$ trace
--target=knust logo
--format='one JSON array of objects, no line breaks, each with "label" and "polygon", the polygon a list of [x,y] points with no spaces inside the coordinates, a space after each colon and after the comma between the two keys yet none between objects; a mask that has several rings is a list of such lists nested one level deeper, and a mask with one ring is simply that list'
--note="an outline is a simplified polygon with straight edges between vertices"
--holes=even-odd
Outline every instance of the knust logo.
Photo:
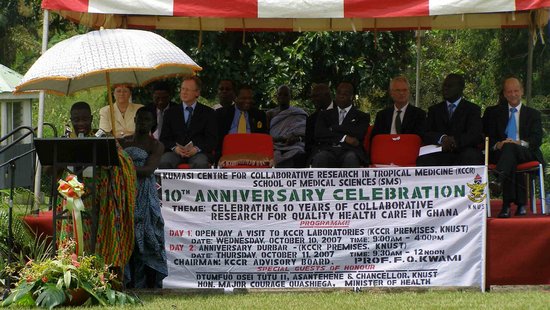
[{"label": "knust logo", "polygon": [[470,189],[470,193],[468,194],[468,198],[474,203],[480,203],[484,201],[486,197],[485,189],[487,183],[482,183],[482,179],[478,173],[474,178],[473,183],[467,183],[467,184]]}]

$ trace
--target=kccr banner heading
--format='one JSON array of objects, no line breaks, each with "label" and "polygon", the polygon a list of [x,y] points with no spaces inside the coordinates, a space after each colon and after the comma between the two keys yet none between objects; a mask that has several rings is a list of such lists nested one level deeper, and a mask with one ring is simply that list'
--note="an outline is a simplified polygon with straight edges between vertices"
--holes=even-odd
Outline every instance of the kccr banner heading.
[{"label": "kccr banner heading", "polygon": [[164,287],[213,288],[244,287],[361,287],[384,286],[481,286],[484,256],[483,250],[487,184],[484,167],[439,167],[360,169],[276,169],[254,170],[159,170],[162,180],[162,212],[166,224],[165,233],[170,275],[164,281]]}]

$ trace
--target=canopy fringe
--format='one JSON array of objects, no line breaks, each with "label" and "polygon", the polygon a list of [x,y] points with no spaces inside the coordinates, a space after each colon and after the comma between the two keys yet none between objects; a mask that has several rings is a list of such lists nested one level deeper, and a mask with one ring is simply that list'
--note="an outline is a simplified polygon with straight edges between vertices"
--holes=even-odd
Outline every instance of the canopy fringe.
[{"label": "canopy fringe", "polygon": [[377,49],[378,47],[378,33],[377,24],[377,20],[378,19],[374,18],[374,32],[373,30],[374,38],[374,48]]},{"label": "canopy fringe", "polygon": [[199,32],[198,41],[198,45],[197,47],[199,51],[202,47],[203,30],[202,27],[202,20],[199,16],[198,20],[199,22]]},{"label": "canopy fringe", "polygon": [[544,28],[548,22],[549,14],[547,10],[543,9],[539,9],[537,10],[533,10],[529,12],[529,31],[531,32],[533,40],[533,45],[535,45],[540,37],[542,44],[545,44],[544,33]]},{"label": "canopy fringe", "polygon": [[244,46],[245,42],[246,30],[245,20],[246,19],[242,18],[242,43]]}]

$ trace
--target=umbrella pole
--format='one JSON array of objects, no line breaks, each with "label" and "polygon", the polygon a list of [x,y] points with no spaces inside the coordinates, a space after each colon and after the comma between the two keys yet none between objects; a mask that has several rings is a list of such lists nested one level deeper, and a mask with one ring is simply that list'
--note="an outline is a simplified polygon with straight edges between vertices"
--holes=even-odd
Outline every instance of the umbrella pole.
[{"label": "umbrella pole", "polygon": [[[33,205],[37,212],[40,206],[41,192],[41,185],[42,167],[37,155],[35,155],[35,165],[34,192],[34,200]],[[45,92],[41,90],[39,97],[37,133],[36,137],[41,138],[43,137],[44,109],[45,101]],[[49,30],[49,10],[44,10],[43,15],[43,22],[42,45],[41,54],[44,54],[47,50]],[[52,178],[52,182],[56,182],[54,178]]]},{"label": "umbrella pole", "polygon": [[114,108],[112,100],[112,93],[109,72],[106,72],[106,79],[108,95],[108,99],[110,114],[112,132],[111,130],[112,135],[116,138],[116,124],[114,113]]}]

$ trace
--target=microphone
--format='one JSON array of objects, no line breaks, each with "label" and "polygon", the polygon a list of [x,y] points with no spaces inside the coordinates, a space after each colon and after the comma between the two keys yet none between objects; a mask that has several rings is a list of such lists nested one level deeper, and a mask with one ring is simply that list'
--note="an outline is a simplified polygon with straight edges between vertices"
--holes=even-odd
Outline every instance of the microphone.
[{"label": "microphone", "polygon": [[70,125],[66,124],[68,125],[65,125],[64,137],[70,137],[71,133],[72,133],[72,129]]},{"label": "microphone", "polygon": [[81,132],[79,133],[78,134],[78,138],[84,138],[84,134]]}]

